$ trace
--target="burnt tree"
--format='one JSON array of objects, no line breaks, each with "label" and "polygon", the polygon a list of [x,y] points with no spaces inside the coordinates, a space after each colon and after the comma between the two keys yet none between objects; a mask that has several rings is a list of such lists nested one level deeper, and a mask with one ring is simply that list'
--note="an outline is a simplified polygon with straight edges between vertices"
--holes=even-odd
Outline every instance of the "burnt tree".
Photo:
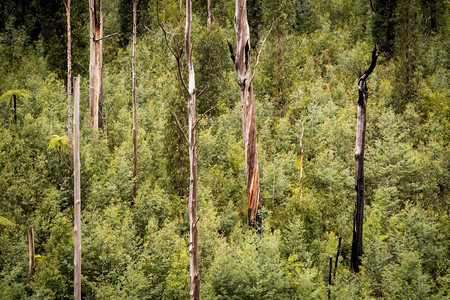
[{"label": "burnt tree", "polygon": [[355,176],[355,187],[357,196],[354,215],[352,248],[351,259],[351,270],[355,272],[359,272],[359,267],[361,264],[361,257],[363,253],[362,241],[363,227],[364,194],[364,149],[365,141],[366,119],[366,108],[368,96],[368,91],[366,81],[368,77],[373,71],[375,67],[379,53],[378,52],[377,46],[375,46],[372,53],[372,61],[370,67],[359,77],[358,84],[358,94],[359,92],[357,115],[357,126],[355,152],[356,171]]}]

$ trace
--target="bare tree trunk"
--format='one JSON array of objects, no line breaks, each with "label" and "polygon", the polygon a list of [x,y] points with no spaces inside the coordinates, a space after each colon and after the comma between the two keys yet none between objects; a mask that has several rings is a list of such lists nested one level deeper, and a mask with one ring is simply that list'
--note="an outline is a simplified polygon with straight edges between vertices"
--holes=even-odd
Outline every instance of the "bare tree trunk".
[{"label": "bare tree trunk", "polygon": [[304,151],[303,147],[303,143],[304,127],[302,122],[302,127],[300,137],[300,148],[301,152],[300,159],[300,170],[299,189],[299,199],[301,203],[302,197],[302,183],[304,179],[303,174],[303,155]]},{"label": "bare tree trunk", "polygon": [[257,139],[253,90],[251,69],[250,64],[250,37],[247,16],[247,0],[235,0],[235,14],[234,21],[237,47],[235,56],[230,45],[231,56],[235,64],[235,68],[237,73],[237,79],[240,89],[242,113],[244,146],[246,169],[247,196],[248,202],[248,218],[249,226],[256,228],[261,234],[262,226],[262,219],[260,209],[260,188],[257,145]]},{"label": "bare tree trunk", "polygon": [[133,0],[133,38],[132,61],[132,91],[133,113],[133,198],[136,198],[137,190],[137,116],[136,95],[136,25],[137,21],[136,12],[137,7],[136,2],[138,0]]},{"label": "bare tree trunk", "polygon": [[14,115],[14,121],[16,125],[17,123],[17,97],[14,93],[13,97],[13,101]]},{"label": "bare tree trunk", "polygon": [[328,299],[330,299],[331,293],[332,276],[332,257],[330,254],[329,259],[329,271],[328,288]]},{"label": "bare tree trunk", "polygon": [[90,75],[89,85],[90,91],[90,113],[94,134],[102,127],[102,65],[103,41],[102,42],[103,33],[102,0],[89,0],[90,22],[90,69],[89,67]]},{"label": "bare tree trunk", "polygon": [[368,91],[366,81],[369,75],[371,74],[375,67],[378,56],[377,48],[375,45],[372,55],[372,61],[369,69],[358,79],[358,87],[359,97],[358,101],[357,122],[356,142],[355,151],[356,172],[355,175],[355,187],[357,194],[354,217],[352,248],[351,259],[351,269],[355,272],[359,272],[359,267],[361,264],[361,259],[363,252],[362,245],[363,223],[364,197],[364,152],[365,140],[366,118],[366,108],[368,96]]},{"label": "bare tree trunk", "polygon": [[212,0],[207,0],[207,28],[209,29],[211,25],[211,16],[212,18],[211,4]]},{"label": "bare tree trunk", "polygon": [[31,225],[28,229],[28,233],[29,249],[29,276],[32,280],[35,272],[35,254],[34,235],[34,231],[32,226]]},{"label": "bare tree trunk", "polygon": [[80,164],[79,141],[79,108],[80,102],[79,98],[80,94],[80,77],[74,77],[74,118],[73,122],[74,138],[74,150],[73,154],[74,164],[74,300],[81,300],[81,206],[80,183]]},{"label": "bare tree trunk", "polygon": [[72,134],[72,85],[71,62],[71,31],[70,14],[70,10],[71,0],[67,0],[67,3],[65,3],[66,8],[67,22],[67,86],[68,118],[67,128],[68,132],[68,138],[69,158],[69,162],[71,159],[73,149]]},{"label": "bare tree trunk", "polygon": [[190,239],[189,244],[190,270],[190,299],[199,299],[200,285],[200,280],[198,262],[198,254],[197,201],[197,168],[196,145],[196,133],[195,135],[196,120],[195,73],[192,58],[191,35],[192,13],[192,5],[191,0],[186,0],[186,15],[185,38],[185,47],[187,67],[189,81],[188,86],[188,139],[189,149],[190,171],[189,202]]}]

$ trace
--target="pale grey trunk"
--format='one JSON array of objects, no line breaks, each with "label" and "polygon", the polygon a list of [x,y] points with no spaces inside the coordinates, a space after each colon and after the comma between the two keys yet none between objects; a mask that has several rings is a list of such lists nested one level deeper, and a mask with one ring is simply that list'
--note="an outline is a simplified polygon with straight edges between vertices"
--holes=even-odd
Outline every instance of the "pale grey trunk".
[{"label": "pale grey trunk", "polygon": [[29,275],[32,280],[35,272],[35,254],[34,235],[34,230],[32,226],[31,225],[28,229],[28,233],[29,251]]},{"label": "pale grey trunk", "polygon": [[212,0],[207,0],[207,28],[209,29],[211,25],[211,20],[212,16],[211,5]]},{"label": "pale grey trunk", "polygon": [[72,134],[72,76],[71,71],[72,73],[71,66],[71,31],[70,14],[70,10],[71,0],[67,0],[66,6],[67,24],[67,86],[68,118],[67,128],[68,132],[68,139],[69,157],[69,161],[71,160],[73,144],[72,139],[73,141]]},{"label": "pale grey trunk", "polygon": [[91,123],[93,128],[94,134],[102,127],[102,110],[101,112],[102,104],[102,63],[103,41],[102,42],[103,33],[102,0],[98,0],[98,5],[96,5],[97,0],[89,0],[90,22],[90,69],[89,67],[90,75],[89,85],[90,95],[90,109]]},{"label": "pale grey trunk", "polygon": [[136,13],[137,7],[136,0],[133,0],[133,38],[132,61],[132,91],[133,113],[133,198],[136,198],[137,192],[137,115],[136,92],[136,24],[137,20]]},{"label": "pale grey trunk", "polygon": [[188,130],[189,158],[190,162],[189,209],[190,235],[189,246],[190,268],[190,299],[199,299],[200,285],[200,280],[198,262],[198,248],[197,205],[197,168],[196,145],[196,139],[195,128],[196,122],[195,73],[192,58],[191,35],[192,13],[192,5],[191,0],[186,0],[186,15],[185,38],[185,47],[187,67],[189,81],[188,84]]},{"label": "pale grey trunk", "polygon": [[74,300],[81,300],[81,205],[80,182],[80,173],[79,132],[79,114],[80,98],[79,100],[80,92],[80,78],[75,76],[74,81],[74,118],[73,122],[74,138],[73,161],[74,159]]}]

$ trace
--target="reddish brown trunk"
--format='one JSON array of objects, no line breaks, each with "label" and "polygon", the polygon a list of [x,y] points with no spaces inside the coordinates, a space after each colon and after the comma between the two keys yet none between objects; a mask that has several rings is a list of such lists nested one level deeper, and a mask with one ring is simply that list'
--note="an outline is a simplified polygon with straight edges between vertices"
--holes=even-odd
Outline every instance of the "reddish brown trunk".
[{"label": "reddish brown trunk", "polygon": [[[136,26],[137,20],[136,13],[137,7],[136,0],[133,0],[133,38],[132,61],[132,93],[133,115],[133,197],[135,200],[137,193],[137,115],[136,92]],[[134,199],[133,202],[134,205]]]},{"label": "reddish brown trunk", "polygon": [[68,139],[69,157],[69,161],[73,160],[72,159],[72,129],[72,85],[71,62],[71,31],[70,14],[70,10],[71,0],[67,0],[66,6],[67,24],[67,86],[68,118],[67,128],[68,132]]}]

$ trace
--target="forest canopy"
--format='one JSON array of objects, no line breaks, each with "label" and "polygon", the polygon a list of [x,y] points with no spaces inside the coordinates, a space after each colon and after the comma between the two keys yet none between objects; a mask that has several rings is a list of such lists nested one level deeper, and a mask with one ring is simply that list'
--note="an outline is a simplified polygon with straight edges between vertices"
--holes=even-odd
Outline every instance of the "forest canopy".
[{"label": "forest canopy", "polygon": [[[230,46],[237,58],[234,1],[192,0],[192,61],[195,71],[196,121],[197,191],[198,260],[201,299],[447,299],[450,291],[450,99],[450,3],[443,0],[246,0],[250,43],[245,49],[252,76],[248,83],[252,90],[257,148],[258,201],[262,227],[249,226],[247,146],[243,142],[243,116],[239,92],[242,87],[236,62],[230,58]],[[137,0],[136,47],[137,177],[133,175],[133,104],[132,99],[133,1],[120,0],[103,1],[100,126],[93,135],[90,95],[90,32],[89,1],[71,0],[71,76],[80,76],[80,115],[82,299],[187,299],[190,291],[189,242],[190,149],[185,134],[188,129],[188,95],[182,82],[188,83],[185,44],[186,2],[165,0]],[[74,273],[74,167],[68,126],[67,15],[64,1],[1,0],[0,9],[0,299],[73,299]],[[370,67],[375,44],[379,60],[365,83],[367,94],[364,157],[364,207],[360,272],[350,269],[355,207],[355,147],[360,76]],[[34,229],[35,267],[29,277],[29,226]],[[177,45],[181,63],[171,52]]]}]

